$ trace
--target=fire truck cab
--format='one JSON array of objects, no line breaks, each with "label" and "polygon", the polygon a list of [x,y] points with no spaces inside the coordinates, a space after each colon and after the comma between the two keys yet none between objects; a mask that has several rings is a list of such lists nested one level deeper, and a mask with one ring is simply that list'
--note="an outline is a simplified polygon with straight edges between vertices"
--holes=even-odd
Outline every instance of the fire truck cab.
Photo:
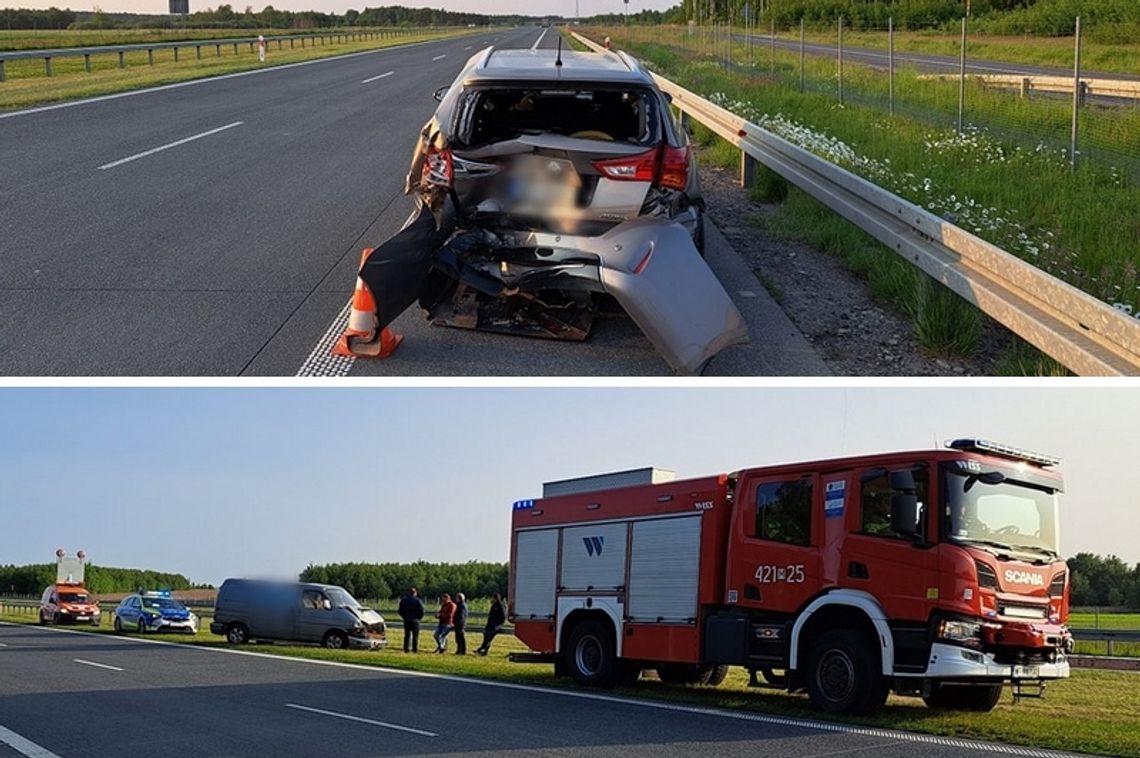
[{"label": "fire truck cab", "polygon": [[1069,676],[1068,572],[1058,553],[1058,496],[1063,486],[1053,458],[982,440],[962,439],[941,450],[911,451],[762,467],[680,481],[651,469],[548,483],[543,498],[513,504],[509,604],[517,637],[541,657],[554,660],[556,672],[600,687],[637,679],[643,669],[654,669],[666,683],[719,685],[731,665],[747,668],[753,683],[807,692],[816,706],[832,713],[870,713],[882,706],[889,691],[920,696],[933,707],[990,711],[1009,682],[1016,697],[1041,696],[1047,681]]}]

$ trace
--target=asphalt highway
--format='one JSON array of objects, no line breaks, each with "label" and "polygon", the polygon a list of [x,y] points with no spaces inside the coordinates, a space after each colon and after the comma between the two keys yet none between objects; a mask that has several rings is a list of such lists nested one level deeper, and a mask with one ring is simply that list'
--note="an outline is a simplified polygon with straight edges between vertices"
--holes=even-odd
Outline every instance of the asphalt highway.
[{"label": "asphalt highway", "polygon": [[[574,345],[429,327],[416,307],[395,324],[408,338],[395,357],[384,362],[324,361],[329,336],[350,297],[362,247],[379,245],[400,227],[413,204],[403,193],[404,177],[418,131],[434,110],[433,90],[451,82],[465,61],[482,47],[553,47],[558,33],[531,28],[477,34],[51,107],[0,114],[0,370],[5,375],[378,375],[538,374],[567,375],[670,374],[668,367],[624,314],[603,321],[588,342]],[[710,365],[709,373],[805,375],[828,370],[727,244],[720,238],[712,244],[719,275],[749,321],[754,344],[728,351]]]},{"label": "asphalt highway", "polygon": [[1059,754],[962,740],[693,707],[609,695],[596,691],[568,691],[246,654],[27,626],[0,625],[0,758],[17,755],[58,758],[134,755],[253,756],[339,756],[508,754],[522,756],[599,756],[663,758],[689,755],[812,757],[846,755],[885,758],[961,758],[1007,754],[1044,758]]}]

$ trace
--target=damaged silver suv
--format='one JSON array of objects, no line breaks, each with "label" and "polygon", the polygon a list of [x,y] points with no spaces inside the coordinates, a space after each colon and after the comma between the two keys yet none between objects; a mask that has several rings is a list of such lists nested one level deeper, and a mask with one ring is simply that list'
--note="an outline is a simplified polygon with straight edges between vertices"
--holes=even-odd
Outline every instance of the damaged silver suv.
[{"label": "damaged silver suv", "polygon": [[611,296],[634,321],[675,371],[696,374],[724,347],[748,340],[742,317],[702,257],[704,225],[698,175],[686,133],[674,122],[667,98],[635,60],[621,53],[582,53],[548,49],[504,50],[489,48],[473,55],[452,85],[435,91],[440,106],[421,132],[405,187],[417,200],[417,207],[401,231],[369,255],[359,272],[376,305],[375,331],[349,340],[363,343],[380,338],[377,333],[417,300],[434,324],[581,341],[587,337],[600,296]]}]

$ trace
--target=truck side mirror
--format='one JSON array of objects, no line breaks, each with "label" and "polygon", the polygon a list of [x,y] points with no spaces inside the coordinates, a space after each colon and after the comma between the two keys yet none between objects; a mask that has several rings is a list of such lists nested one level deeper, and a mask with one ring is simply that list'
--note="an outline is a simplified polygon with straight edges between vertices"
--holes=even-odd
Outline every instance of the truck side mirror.
[{"label": "truck side mirror", "polygon": [[918,497],[913,494],[894,494],[891,498],[891,527],[896,533],[910,537],[918,537],[919,510]]},{"label": "truck side mirror", "polygon": [[893,490],[904,492],[913,492],[916,488],[913,472],[909,469],[903,469],[905,470],[891,471],[889,475],[890,485]]}]

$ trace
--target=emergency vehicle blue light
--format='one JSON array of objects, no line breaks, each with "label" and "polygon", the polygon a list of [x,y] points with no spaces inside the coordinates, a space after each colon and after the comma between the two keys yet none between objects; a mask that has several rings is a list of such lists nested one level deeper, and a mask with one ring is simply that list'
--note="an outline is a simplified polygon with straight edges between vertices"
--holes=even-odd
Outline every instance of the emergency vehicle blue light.
[{"label": "emergency vehicle blue light", "polygon": [[534,508],[535,502],[532,498],[529,500],[524,500],[516,501],[513,505],[513,510],[522,510]]}]

